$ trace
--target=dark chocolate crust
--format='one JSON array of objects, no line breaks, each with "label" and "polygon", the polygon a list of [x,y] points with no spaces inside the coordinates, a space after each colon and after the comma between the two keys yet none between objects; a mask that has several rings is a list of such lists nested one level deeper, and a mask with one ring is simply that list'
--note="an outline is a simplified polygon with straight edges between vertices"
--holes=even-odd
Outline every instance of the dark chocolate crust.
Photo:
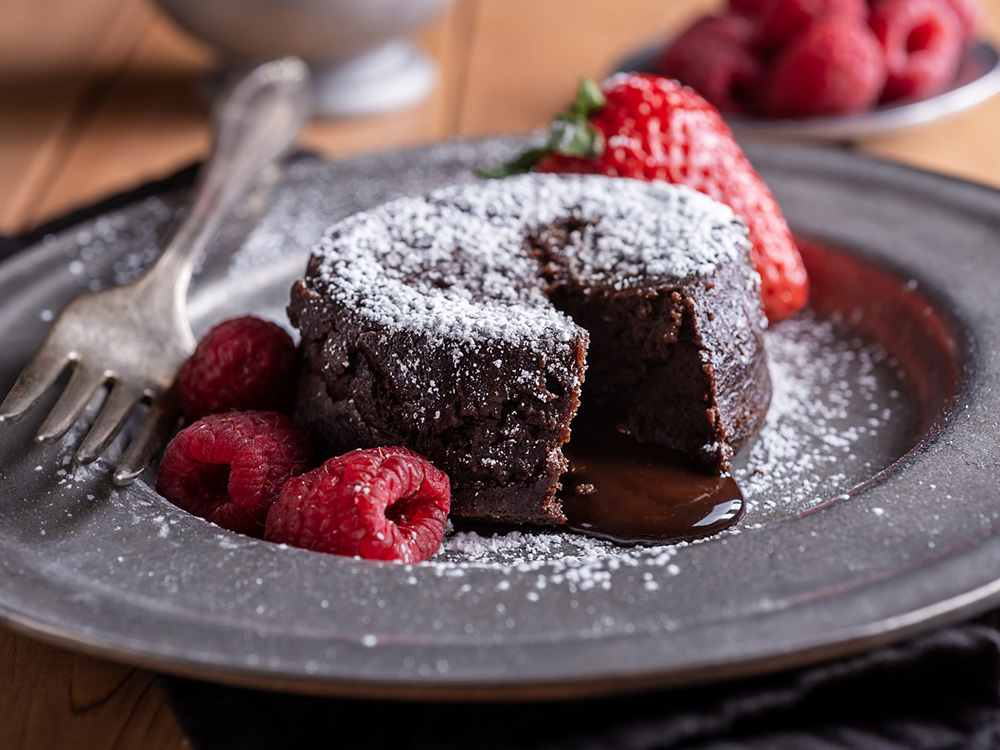
[{"label": "dark chocolate crust", "polygon": [[[448,347],[428,346],[428,340],[416,334],[363,330],[352,323],[346,310],[330,316],[341,323],[326,329],[323,336],[306,335],[311,328],[297,312],[292,319],[303,328],[302,367],[296,410],[299,419],[332,456],[359,447],[402,445],[421,453],[449,474],[452,482],[452,515],[498,522],[550,524],[564,521],[553,490],[567,465],[559,447],[569,439],[569,423],[577,410],[588,336],[580,330],[562,355],[568,362],[547,362],[543,354],[498,342],[457,363]],[[292,310],[314,310],[306,284],[294,285]],[[420,352],[421,377],[414,377],[406,366],[413,352]],[[526,371],[536,374],[529,382],[509,377],[510,373]]]},{"label": "dark chocolate crust", "polygon": [[684,188],[594,177],[530,176],[439,191],[424,199],[404,199],[333,226],[293,288],[289,315],[302,334],[302,371],[296,414],[332,455],[359,447],[402,444],[427,456],[452,477],[452,514],[459,518],[512,523],[559,524],[564,521],[557,493],[566,462],[561,451],[579,404],[585,369],[587,399],[611,406],[620,427],[637,437],[683,451],[708,471],[727,472],[733,455],[762,425],[771,391],[762,342],[763,317],[743,227],[725,207]]}]

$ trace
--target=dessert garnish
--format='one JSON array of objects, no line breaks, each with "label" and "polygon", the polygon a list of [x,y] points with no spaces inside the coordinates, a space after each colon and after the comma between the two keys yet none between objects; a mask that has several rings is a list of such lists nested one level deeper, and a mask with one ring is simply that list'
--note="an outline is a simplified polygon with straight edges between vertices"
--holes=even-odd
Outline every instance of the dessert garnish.
[{"label": "dessert garnish", "polygon": [[[295,343],[281,327],[251,315],[217,323],[203,338],[181,372],[179,387],[188,417],[196,420],[178,433],[165,450],[156,481],[157,491],[177,506],[228,530],[318,551],[373,559],[417,562],[431,556],[439,549],[450,504],[449,477],[418,454],[400,447],[359,450],[331,459],[307,475],[303,475],[313,464],[314,451],[308,434],[287,415],[250,408],[257,404],[290,405],[294,394]],[[202,416],[203,411],[214,409],[224,412]],[[268,514],[281,495],[280,508]],[[294,486],[288,481],[300,475]]]},{"label": "dessert garnish", "polygon": [[725,115],[789,118],[859,114],[881,104],[924,99],[942,92],[955,80],[965,49],[977,39],[983,10],[976,0],[732,0],[722,14],[700,18],[660,52],[653,69],[694,88]]},{"label": "dessert garnish", "polygon": [[199,342],[194,352],[183,365],[178,375],[179,396],[186,421],[191,422],[207,415],[233,410],[290,411],[293,397],[296,347],[288,333],[276,324],[250,315],[221,322],[210,329]]},{"label": "dessert garnish", "polygon": [[[969,34],[969,23],[974,30],[976,24],[974,6],[965,2],[942,0],[880,0],[873,4],[869,22],[884,51],[887,76],[883,97],[884,101],[924,99],[945,89],[955,78]],[[955,12],[960,8],[966,22]]]},{"label": "dessert garnish", "polygon": [[790,230],[774,198],[737,143],[717,110],[695,91],[664,77],[640,74],[620,74],[608,79],[598,91],[592,83],[584,80],[570,112],[557,116],[547,143],[501,166],[485,171],[488,176],[499,177],[525,171],[596,174],[686,185],[726,204],[746,223],[752,244],[751,257],[761,278],[761,297],[768,320],[775,321],[792,315],[805,305],[808,295],[808,278]]},{"label": "dessert garnish", "polygon": [[774,58],[769,68],[767,85],[761,89],[759,105],[769,116],[783,118],[849,114],[866,111],[877,103],[885,85],[887,72],[882,49],[874,33],[863,23],[847,15],[830,15],[817,20],[786,44]]},{"label": "dessert garnish", "polygon": [[368,559],[412,563],[427,559],[440,548],[450,505],[450,483],[447,475],[421,456],[405,448],[394,447],[354,451],[329,460],[317,469],[289,480],[267,515],[265,539],[317,551]]},{"label": "dessert garnish", "polygon": [[162,458],[156,482],[157,491],[175,505],[231,531],[259,537],[263,534],[266,515],[284,483],[291,477],[306,471],[312,464],[311,442],[306,433],[288,417],[274,412],[248,411],[206,416],[180,431],[168,445]]}]

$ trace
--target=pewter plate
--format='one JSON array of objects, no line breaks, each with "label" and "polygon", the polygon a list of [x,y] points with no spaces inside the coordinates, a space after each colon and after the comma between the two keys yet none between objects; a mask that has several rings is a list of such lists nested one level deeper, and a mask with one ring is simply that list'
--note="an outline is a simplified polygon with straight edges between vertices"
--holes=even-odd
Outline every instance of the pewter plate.
[{"label": "pewter plate", "polygon": [[[0,621],[35,637],[114,659],[210,680],[315,693],[424,699],[537,699],[601,694],[759,673],[852,653],[981,611],[1000,601],[997,396],[1000,391],[1000,299],[1000,192],[832,150],[761,146],[748,152],[782,203],[804,246],[814,283],[814,309],[767,332],[776,394],[768,422],[735,471],[748,497],[748,513],[734,532],[695,544],[626,549],[558,533],[451,533],[436,559],[412,567],[346,559],[278,546],[231,534],[170,506],[143,481],[121,490],[107,481],[107,463],[76,468],[69,458],[76,434],[45,448],[30,442],[44,409],[0,430]],[[448,144],[333,163],[299,156],[269,196],[258,193],[241,208],[196,276],[189,302],[198,332],[225,316],[253,311],[281,321],[289,281],[302,270],[308,248],[327,222],[395,195],[474,178],[471,167],[508,157],[524,139]],[[54,236],[0,266],[0,389],[7,389],[58,311],[75,293],[132,279],[149,260],[177,214],[184,196],[166,193],[100,216]]]},{"label": "pewter plate", "polygon": [[[870,111],[856,115],[787,119],[727,117],[726,122],[740,138],[822,141],[855,141],[905,130],[943,120],[980,105],[1000,92],[1000,55],[990,43],[980,42],[967,50],[955,79],[949,88],[937,95],[923,100],[878,106]],[[639,51],[622,61],[614,70],[655,72],[657,55],[663,47],[659,44]]]}]

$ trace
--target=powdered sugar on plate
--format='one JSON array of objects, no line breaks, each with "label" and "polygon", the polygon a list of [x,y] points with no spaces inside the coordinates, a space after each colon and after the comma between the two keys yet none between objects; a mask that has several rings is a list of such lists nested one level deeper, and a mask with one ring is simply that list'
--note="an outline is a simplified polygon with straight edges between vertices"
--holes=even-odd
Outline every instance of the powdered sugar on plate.
[{"label": "powdered sugar on plate", "polygon": [[[845,324],[807,311],[774,327],[765,334],[774,394],[765,425],[737,461],[734,475],[748,504],[744,518],[722,537],[800,514],[844,496],[857,485],[890,465],[899,456],[901,427],[914,419],[912,407],[904,395],[904,373],[881,345],[858,338]],[[445,565],[497,565],[529,568],[540,562],[562,561],[566,565],[587,565],[614,558],[624,565],[664,564],[689,543],[631,548],[566,533],[513,531],[505,533],[460,532],[448,535],[433,562]],[[713,542],[716,537],[694,543]]]}]

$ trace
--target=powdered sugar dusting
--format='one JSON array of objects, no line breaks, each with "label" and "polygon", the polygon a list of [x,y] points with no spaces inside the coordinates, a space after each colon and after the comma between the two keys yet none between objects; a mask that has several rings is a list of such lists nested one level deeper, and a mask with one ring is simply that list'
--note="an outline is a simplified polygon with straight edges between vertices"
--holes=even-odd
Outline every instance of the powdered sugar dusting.
[{"label": "powdered sugar dusting", "polygon": [[[747,511],[742,521],[720,537],[735,534],[801,513],[844,496],[853,486],[888,466],[899,454],[900,447],[885,439],[913,417],[902,391],[904,375],[882,346],[854,337],[847,326],[807,311],[774,327],[765,334],[774,394],[767,420],[753,443],[743,452],[733,473],[747,500]],[[663,565],[690,543],[630,548],[566,533],[517,531],[497,534],[461,532],[448,535],[432,564],[461,567],[506,566],[515,569],[535,569],[556,561],[562,566],[584,569],[604,569],[613,559],[619,565]],[[711,538],[690,544],[713,543]]]},{"label": "powdered sugar dusting", "polygon": [[529,231],[571,216],[581,224],[566,249],[576,278],[592,283],[610,283],[620,288],[711,273],[721,262],[731,262],[746,251],[745,229],[728,208],[686,188],[665,184],[649,184],[592,176],[531,175],[477,185],[474,191],[461,186],[436,191],[427,198],[405,198],[354,216],[335,226],[314,251],[321,261],[315,280],[325,295],[369,318],[378,328],[432,331],[444,339],[475,342],[502,340],[518,342],[534,339],[568,341],[578,334],[575,324],[549,305],[535,259],[521,249]]},{"label": "powdered sugar dusting", "polygon": [[746,496],[758,505],[758,518],[751,525],[788,513],[789,509],[798,512],[831,500],[850,488],[849,475],[870,475],[885,467],[879,452],[872,453],[868,446],[889,427],[892,419],[903,425],[911,418],[900,390],[903,374],[881,346],[862,341],[841,323],[808,312],[780,325],[766,337],[774,395],[767,421],[748,455],[745,470],[737,475]]}]

